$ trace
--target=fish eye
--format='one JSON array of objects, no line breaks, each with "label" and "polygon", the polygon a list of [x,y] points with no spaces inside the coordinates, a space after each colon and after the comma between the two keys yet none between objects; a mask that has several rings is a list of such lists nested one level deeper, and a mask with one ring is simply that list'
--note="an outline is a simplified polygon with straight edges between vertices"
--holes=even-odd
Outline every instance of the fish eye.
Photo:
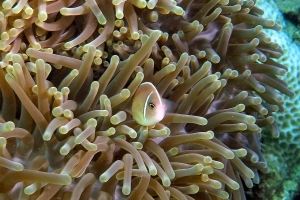
[{"label": "fish eye", "polygon": [[154,109],[155,108],[155,104],[151,103],[149,103],[148,106],[152,109]]}]

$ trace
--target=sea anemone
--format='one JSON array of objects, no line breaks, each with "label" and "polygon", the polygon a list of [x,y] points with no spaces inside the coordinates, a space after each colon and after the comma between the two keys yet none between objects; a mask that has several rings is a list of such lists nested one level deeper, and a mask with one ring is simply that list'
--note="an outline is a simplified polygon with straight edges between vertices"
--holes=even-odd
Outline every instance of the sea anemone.
[{"label": "sea anemone", "polygon": [[[287,68],[274,60],[282,55],[282,49],[264,33],[263,29],[280,30],[280,26],[269,20],[261,18],[263,11],[255,6],[255,0],[183,0],[178,2],[170,0],[88,0],[84,2],[79,0],[7,0],[2,3],[0,15],[0,48],[1,56],[0,69],[1,107],[0,130],[0,197],[4,199],[144,199],[222,199],[245,200],[244,186],[251,188],[254,183],[259,183],[259,172],[267,172],[267,166],[260,145],[262,127],[271,126],[273,136],[278,137],[279,133],[272,113],[283,110],[283,99],[281,94],[292,96],[287,84],[277,77],[285,74]],[[160,122],[152,126],[141,126],[132,118],[129,109],[136,90],[144,82],[152,82],[163,99],[171,102],[172,106]]]}]

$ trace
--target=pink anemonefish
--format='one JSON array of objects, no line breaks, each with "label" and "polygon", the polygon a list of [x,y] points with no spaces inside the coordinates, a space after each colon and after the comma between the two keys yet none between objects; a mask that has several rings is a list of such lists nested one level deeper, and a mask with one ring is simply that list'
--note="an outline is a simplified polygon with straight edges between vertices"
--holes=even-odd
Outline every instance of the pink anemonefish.
[{"label": "pink anemonefish", "polygon": [[167,105],[158,92],[156,88],[152,83],[149,82],[145,82],[140,85],[135,94],[133,98],[131,113],[134,120],[139,124],[145,126],[152,126],[161,121],[164,117],[167,110]]}]

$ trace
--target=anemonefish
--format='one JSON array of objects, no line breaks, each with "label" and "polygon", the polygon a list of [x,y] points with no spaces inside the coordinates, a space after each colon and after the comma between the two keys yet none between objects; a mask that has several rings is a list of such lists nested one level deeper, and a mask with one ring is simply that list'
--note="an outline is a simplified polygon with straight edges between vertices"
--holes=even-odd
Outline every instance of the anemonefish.
[{"label": "anemonefish", "polygon": [[131,113],[134,120],[139,124],[145,126],[150,126],[154,125],[159,122],[163,119],[167,110],[167,106],[154,85],[152,83],[148,82],[143,82],[138,88],[133,98]]}]

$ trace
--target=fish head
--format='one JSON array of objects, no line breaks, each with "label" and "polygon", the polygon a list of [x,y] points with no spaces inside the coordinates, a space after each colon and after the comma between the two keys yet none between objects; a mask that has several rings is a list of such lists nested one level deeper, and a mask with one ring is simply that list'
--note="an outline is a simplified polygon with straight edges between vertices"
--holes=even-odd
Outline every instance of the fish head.
[{"label": "fish head", "polygon": [[135,94],[133,98],[132,107],[132,111],[131,109],[133,119],[139,124],[145,126],[150,126],[154,125],[159,122],[164,118],[166,111],[167,110],[166,105],[158,92],[156,88],[153,84],[149,82],[145,82],[140,85]]}]

